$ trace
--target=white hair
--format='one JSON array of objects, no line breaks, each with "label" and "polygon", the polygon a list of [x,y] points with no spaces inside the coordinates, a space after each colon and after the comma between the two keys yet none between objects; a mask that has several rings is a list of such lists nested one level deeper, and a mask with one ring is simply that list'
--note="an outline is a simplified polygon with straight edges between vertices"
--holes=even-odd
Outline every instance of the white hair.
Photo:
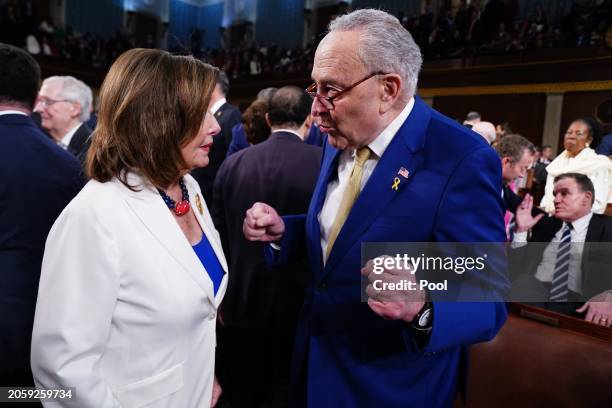
[{"label": "white hair", "polygon": [[473,125],[472,130],[477,133],[484,137],[490,145],[496,138],[496,133],[495,126],[491,122],[483,121],[479,121]]},{"label": "white hair", "polygon": [[43,82],[43,85],[54,82],[56,83],[60,83],[62,87],[61,93],[63,98],[79,104],[81,108],[81,112],[79,118],[80,122],[85,122],[89,120],[93,97],[91,88],[81,81],[71,76],[54,76],[46,78]]},{"label": "white hair", "polygon": [[418,77],[422,64],[422,56],[419,48],[408,31],[403,27],[397,18],[381,10],[371,9],[360,9],[339,17],[332,21],[329,25],[329,32],[344,31],[357,31],[361,35],[358,50],[358,55],[363,64],[372,72],[398,73],[407,85],[407,91],[410,96],[414,95],[417,85]]}]

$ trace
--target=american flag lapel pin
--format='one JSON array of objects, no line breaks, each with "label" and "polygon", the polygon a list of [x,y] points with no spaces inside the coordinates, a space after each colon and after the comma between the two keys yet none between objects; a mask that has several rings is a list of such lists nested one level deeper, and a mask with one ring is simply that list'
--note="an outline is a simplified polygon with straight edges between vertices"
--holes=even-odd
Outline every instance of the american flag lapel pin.
[{"label": "american flag lapel pin", "polygon": [[400,167],[397,174],[401,176],[405,179],[407,179],[409,176],[409,171],[404,167]]},{"label": "american flag lapel pin", "polygon": [[393,182],[391,186],[392,189],[397,191],[402,180],[399,176],[401,176],[404,180],[409,178],[409,171],[404,167],[403,166],[398,170],[397,174],[398,176],[394,177]]}]

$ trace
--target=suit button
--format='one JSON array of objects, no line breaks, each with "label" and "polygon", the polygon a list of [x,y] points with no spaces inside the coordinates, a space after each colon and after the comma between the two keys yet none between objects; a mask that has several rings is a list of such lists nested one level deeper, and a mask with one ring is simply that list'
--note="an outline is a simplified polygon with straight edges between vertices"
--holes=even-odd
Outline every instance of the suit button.
[{"label": "suit button", "polygon": [[216,318],[216,312],[215,314],[214,312],[210,314],[208,318],[210,319],[208,320],[215,320]]},{"label": "suit button", "polygon": [[324,282],[317,284],[317,291],[322,292],[320,291],[325,291],[327,288],[327,286],[325,282]]}]

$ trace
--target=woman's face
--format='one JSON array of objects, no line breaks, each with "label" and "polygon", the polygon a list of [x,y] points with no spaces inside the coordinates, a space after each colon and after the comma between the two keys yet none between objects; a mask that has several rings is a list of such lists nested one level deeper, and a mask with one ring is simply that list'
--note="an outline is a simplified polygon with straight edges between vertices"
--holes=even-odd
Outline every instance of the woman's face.
[{"label": "woman's face", "polygon": [[584,122],[580,121],[575,121],[570,125],[565,134],[564,139],[564,147],[567,151],[571,158],[580,153],[591,141],[591,136],[589,133],[588,126]]},{"label": "woman's face", "polygon": [[196,137],[181,149],[183,158],[187,165],[189,170],[207,166],[209,163],[209,158],[208,156],[213,143],[213,136],[220,132],[220,127],[215,117],[210,111],[211,104],[209,105],[202,122]]}]

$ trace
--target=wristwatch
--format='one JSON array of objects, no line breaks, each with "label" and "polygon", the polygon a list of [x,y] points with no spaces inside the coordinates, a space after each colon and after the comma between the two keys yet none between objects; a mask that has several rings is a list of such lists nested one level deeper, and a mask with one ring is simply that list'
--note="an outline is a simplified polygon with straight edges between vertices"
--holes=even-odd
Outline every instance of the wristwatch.
[{"label": "wristwatch", "polygon": [[414,330],[421,332],[429,333],[431,331],[433,324],[433,306],[431,302],[426,302],[422,308],[412,321],[411,326]]}]

